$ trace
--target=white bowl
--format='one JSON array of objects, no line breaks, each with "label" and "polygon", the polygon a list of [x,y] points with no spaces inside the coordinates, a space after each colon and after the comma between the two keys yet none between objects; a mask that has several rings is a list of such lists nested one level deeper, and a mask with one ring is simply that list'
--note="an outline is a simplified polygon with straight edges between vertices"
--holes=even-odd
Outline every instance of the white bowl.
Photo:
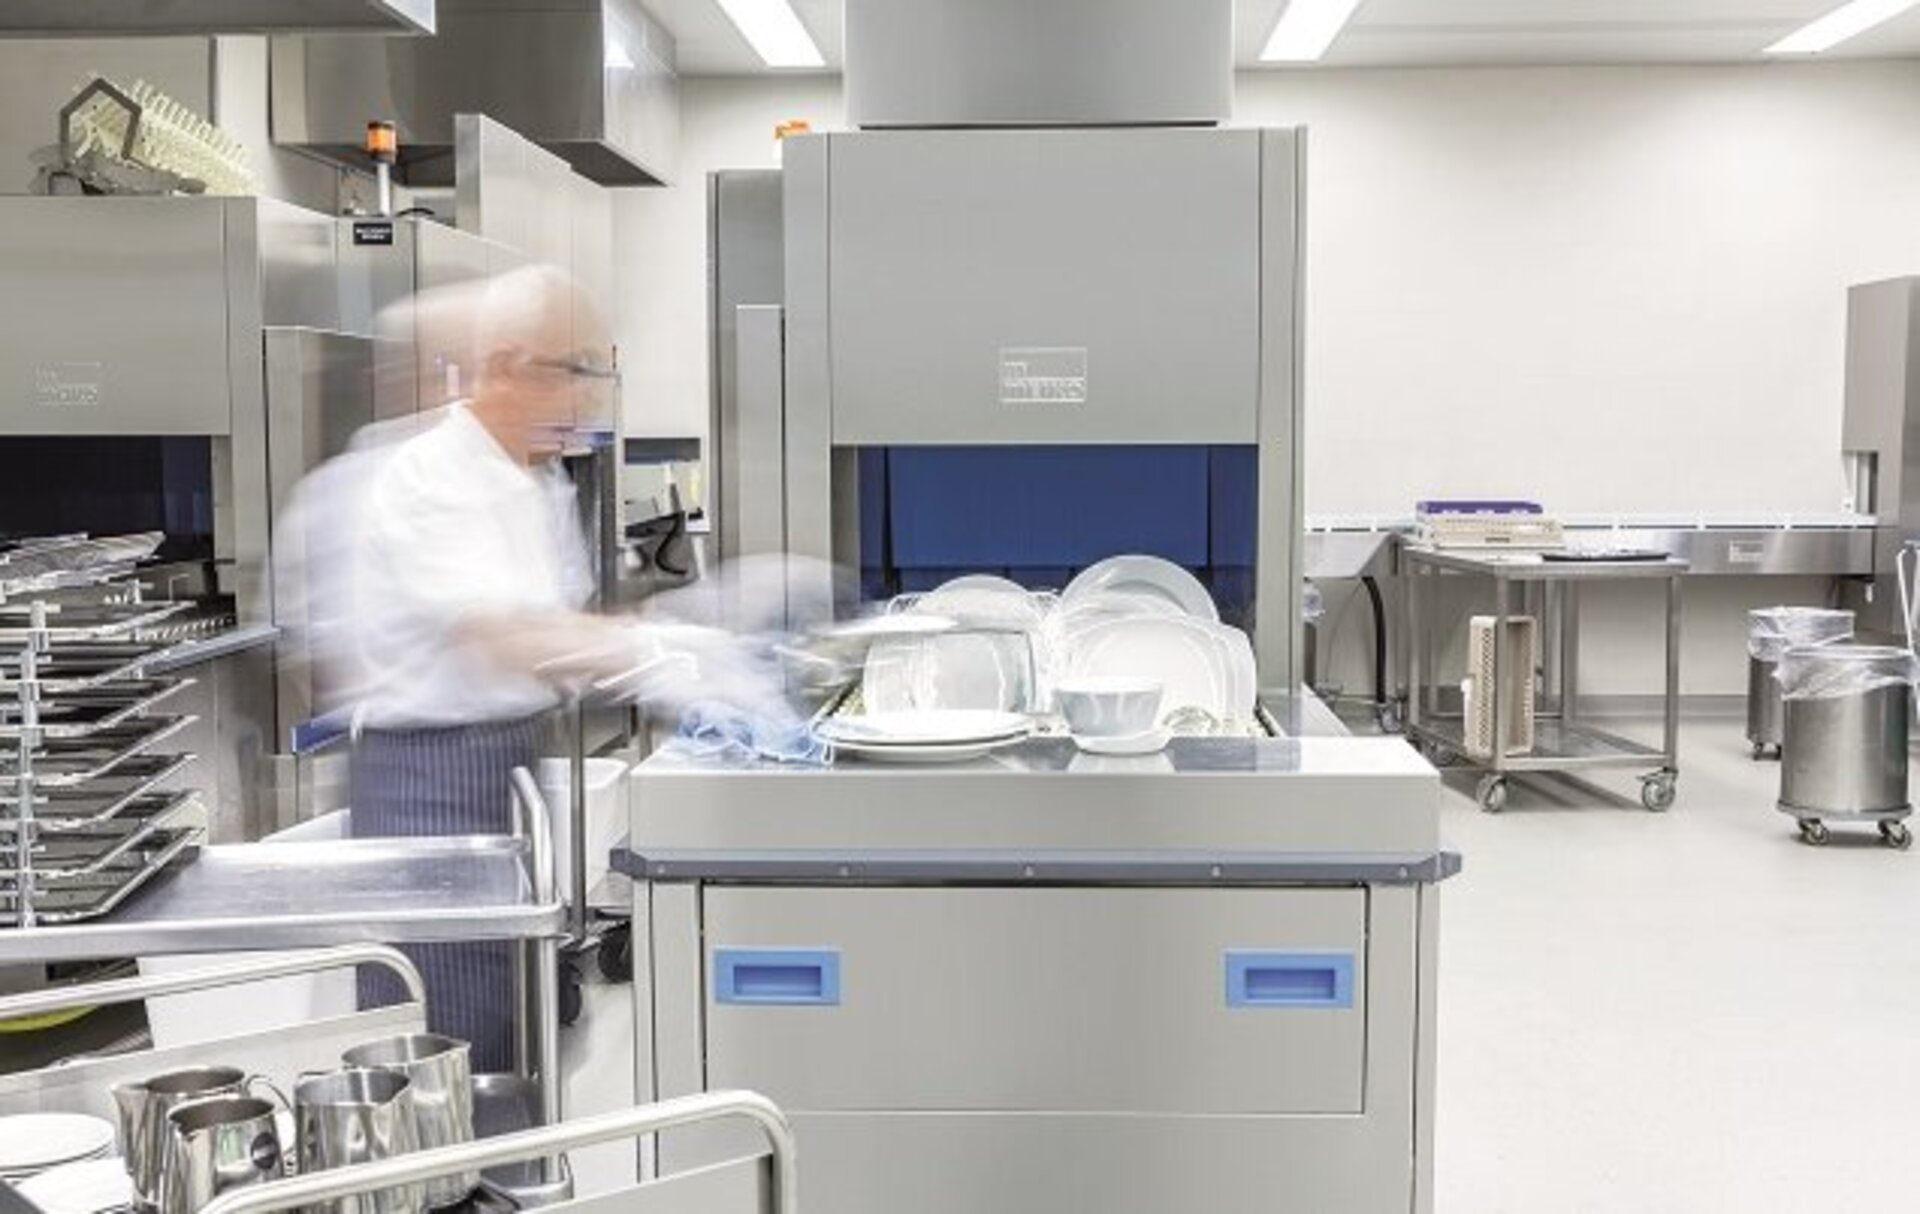
[{"label": "white bowl", "polygon": [[1078,737],[1132,737],[1147,733],[1156,726],[1164,690],[1162,682],[1150,679],[1118,676],[1066,678],[1054,686],[1056,703],[1072,734]]}]

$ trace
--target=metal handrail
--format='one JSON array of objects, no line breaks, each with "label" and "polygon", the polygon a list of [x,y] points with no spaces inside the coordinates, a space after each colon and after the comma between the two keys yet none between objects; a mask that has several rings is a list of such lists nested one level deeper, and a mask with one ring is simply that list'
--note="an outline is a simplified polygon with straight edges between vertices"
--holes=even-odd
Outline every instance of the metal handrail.
[{"label": "metal handrail", "polygon": [[432,1180],[451,1174],[493,1167],[721,1118],[744,1117],[757,1123],[769,1139],[774,1165],[773,1214],[797,1214],[796,1145],[785,1115],[768,1099],[754,1092],[734,1091],[689,1096],[503,1136],[233,1190],[204,1207],[201,1214],[267,1214]]},{"label": "metal handrail", "polygon": [[187,971],[52,988],[0,997],[0,1020],[36,1016],[83,1007],[94,1007],[235,985],[249,982],[365,964],[381,966],[393,972],[402,982],[412,1002],[425,1003],[426,995],[424,982],[416,966],[396,948],[375,944],[355,944],[195,969]]},{"label": "metal handrail", "polygon": [[518,830],[525,834],[530,844],[530,875],[535,901],[544,907],[555,899],[556,876],[548,806],[531,771],[523,766],[513,768],[511,779],[516,796],[514,801]]}]

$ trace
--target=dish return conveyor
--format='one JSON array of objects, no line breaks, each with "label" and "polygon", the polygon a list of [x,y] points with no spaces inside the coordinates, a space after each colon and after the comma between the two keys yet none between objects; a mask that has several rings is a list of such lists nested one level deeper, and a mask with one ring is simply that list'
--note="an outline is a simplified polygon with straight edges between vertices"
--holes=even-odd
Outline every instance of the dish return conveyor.
[{"label": "dish return conveyor", "polygon": [[[1460,864],[1438,844],[1438,775],[1402,744],[1344,737],[1177,738],[1165,754],[1137,759],[1093,758],[1062,739],[1037,738],[978,762],[950,767],[726,768],[664,748],[636,770],[629,849],[616,862],[633,877],[637,1090],[644,1101],[749,1086],[787,1108],[807,1164],[809,1203],[847,1214],[913,1209],[927,1214],[1111,1212],[1430,1211],[1438,887]],[[663,1134],[655,1163],[669,1176],[740,1155],[750,1144],[720,1129]]]}]

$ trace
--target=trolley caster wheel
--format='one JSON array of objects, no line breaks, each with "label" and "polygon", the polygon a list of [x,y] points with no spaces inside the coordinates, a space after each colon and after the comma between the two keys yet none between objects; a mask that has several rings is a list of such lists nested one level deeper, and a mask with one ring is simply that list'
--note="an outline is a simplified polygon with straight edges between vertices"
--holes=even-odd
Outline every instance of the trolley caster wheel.
[{"label": "trolley caster wheel", "polygon": [[1402,733],[1404,722],[1402,710],[1397,703],[1389,702],[1377,707],[1375,716],[1378,726],[1383,733],[1395,735]]},{"label": "trolley caster wheel", "polygon": [[1438,743],[1427,743],[1421,749],[1428,761],[1435,767],[1447,767],[1452,765],[1457,761],[1459,756],[1450,748]]},{"label": "trolley caster wheel", "polygon": [[1482,810],[1490,814],[1498,814],[1506,808],[1508,797],[1508,782],[1504,776],[1489,776],[1481,779],[1476,792],[1476,798]]},{"label": "trolley caster wheel", "polygon": [[1803,820],[1799,825],[1801,840],[1811,846],[1824,846],[1830,841],[1831,835],[1829,830],[1823,823],[1816,820]]},{"label": "trolley caster wheel", "polygon": [[1911,846],[1914,839],[1910,830],[1904,823],[1894,821],[1884,821],[1879,824],[1879,829],[1883,842],[1888,846],[1898,850],[1908,850]]},{"label": "trolley caster wheel", "polygon": [[1664,812],[1673,806],[1676,795],[1676,784],[1674,775],[1670,773],[1663,773],[1643,778],[1641,796],[1644,807],[1651,812]]},{"label": "trolley caster wheel", "polygon": [[1760,743],[1754,743],[1751,749],[1751,756],[1754,762],[1763,761],[1769,757],[1769,748],[1766,744]]},{"label": "trolley caster wheel", "polygon": [[582,988],[583,978],[577,959],[563,958],[558,967],[559,1023],[564,1027],[570,1027],[578,1021],[583,1011],[584,999]]},{"label": "trolley caster wheel", "polygon": [[609,982],[618,983],[630,981],[633,975],[631,926],[623,924],[606,930],[603,934],[597,953],[597,962],[601,973]]}]

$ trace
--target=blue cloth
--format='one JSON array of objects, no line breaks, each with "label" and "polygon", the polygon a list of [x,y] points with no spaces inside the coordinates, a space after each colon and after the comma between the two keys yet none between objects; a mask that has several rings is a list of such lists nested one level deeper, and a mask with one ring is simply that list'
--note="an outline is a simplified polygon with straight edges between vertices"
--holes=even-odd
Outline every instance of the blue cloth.
[{"label": "blue cloth", "polygon": [[814,736],[808,725],[790,714],[755,713],[730,705],[711,701],[692,704],[682,714],[674,747],[681,752],[713,762],[747,764],[764,760],[800,765],[823,766],[831,761],[831,748]]}]

